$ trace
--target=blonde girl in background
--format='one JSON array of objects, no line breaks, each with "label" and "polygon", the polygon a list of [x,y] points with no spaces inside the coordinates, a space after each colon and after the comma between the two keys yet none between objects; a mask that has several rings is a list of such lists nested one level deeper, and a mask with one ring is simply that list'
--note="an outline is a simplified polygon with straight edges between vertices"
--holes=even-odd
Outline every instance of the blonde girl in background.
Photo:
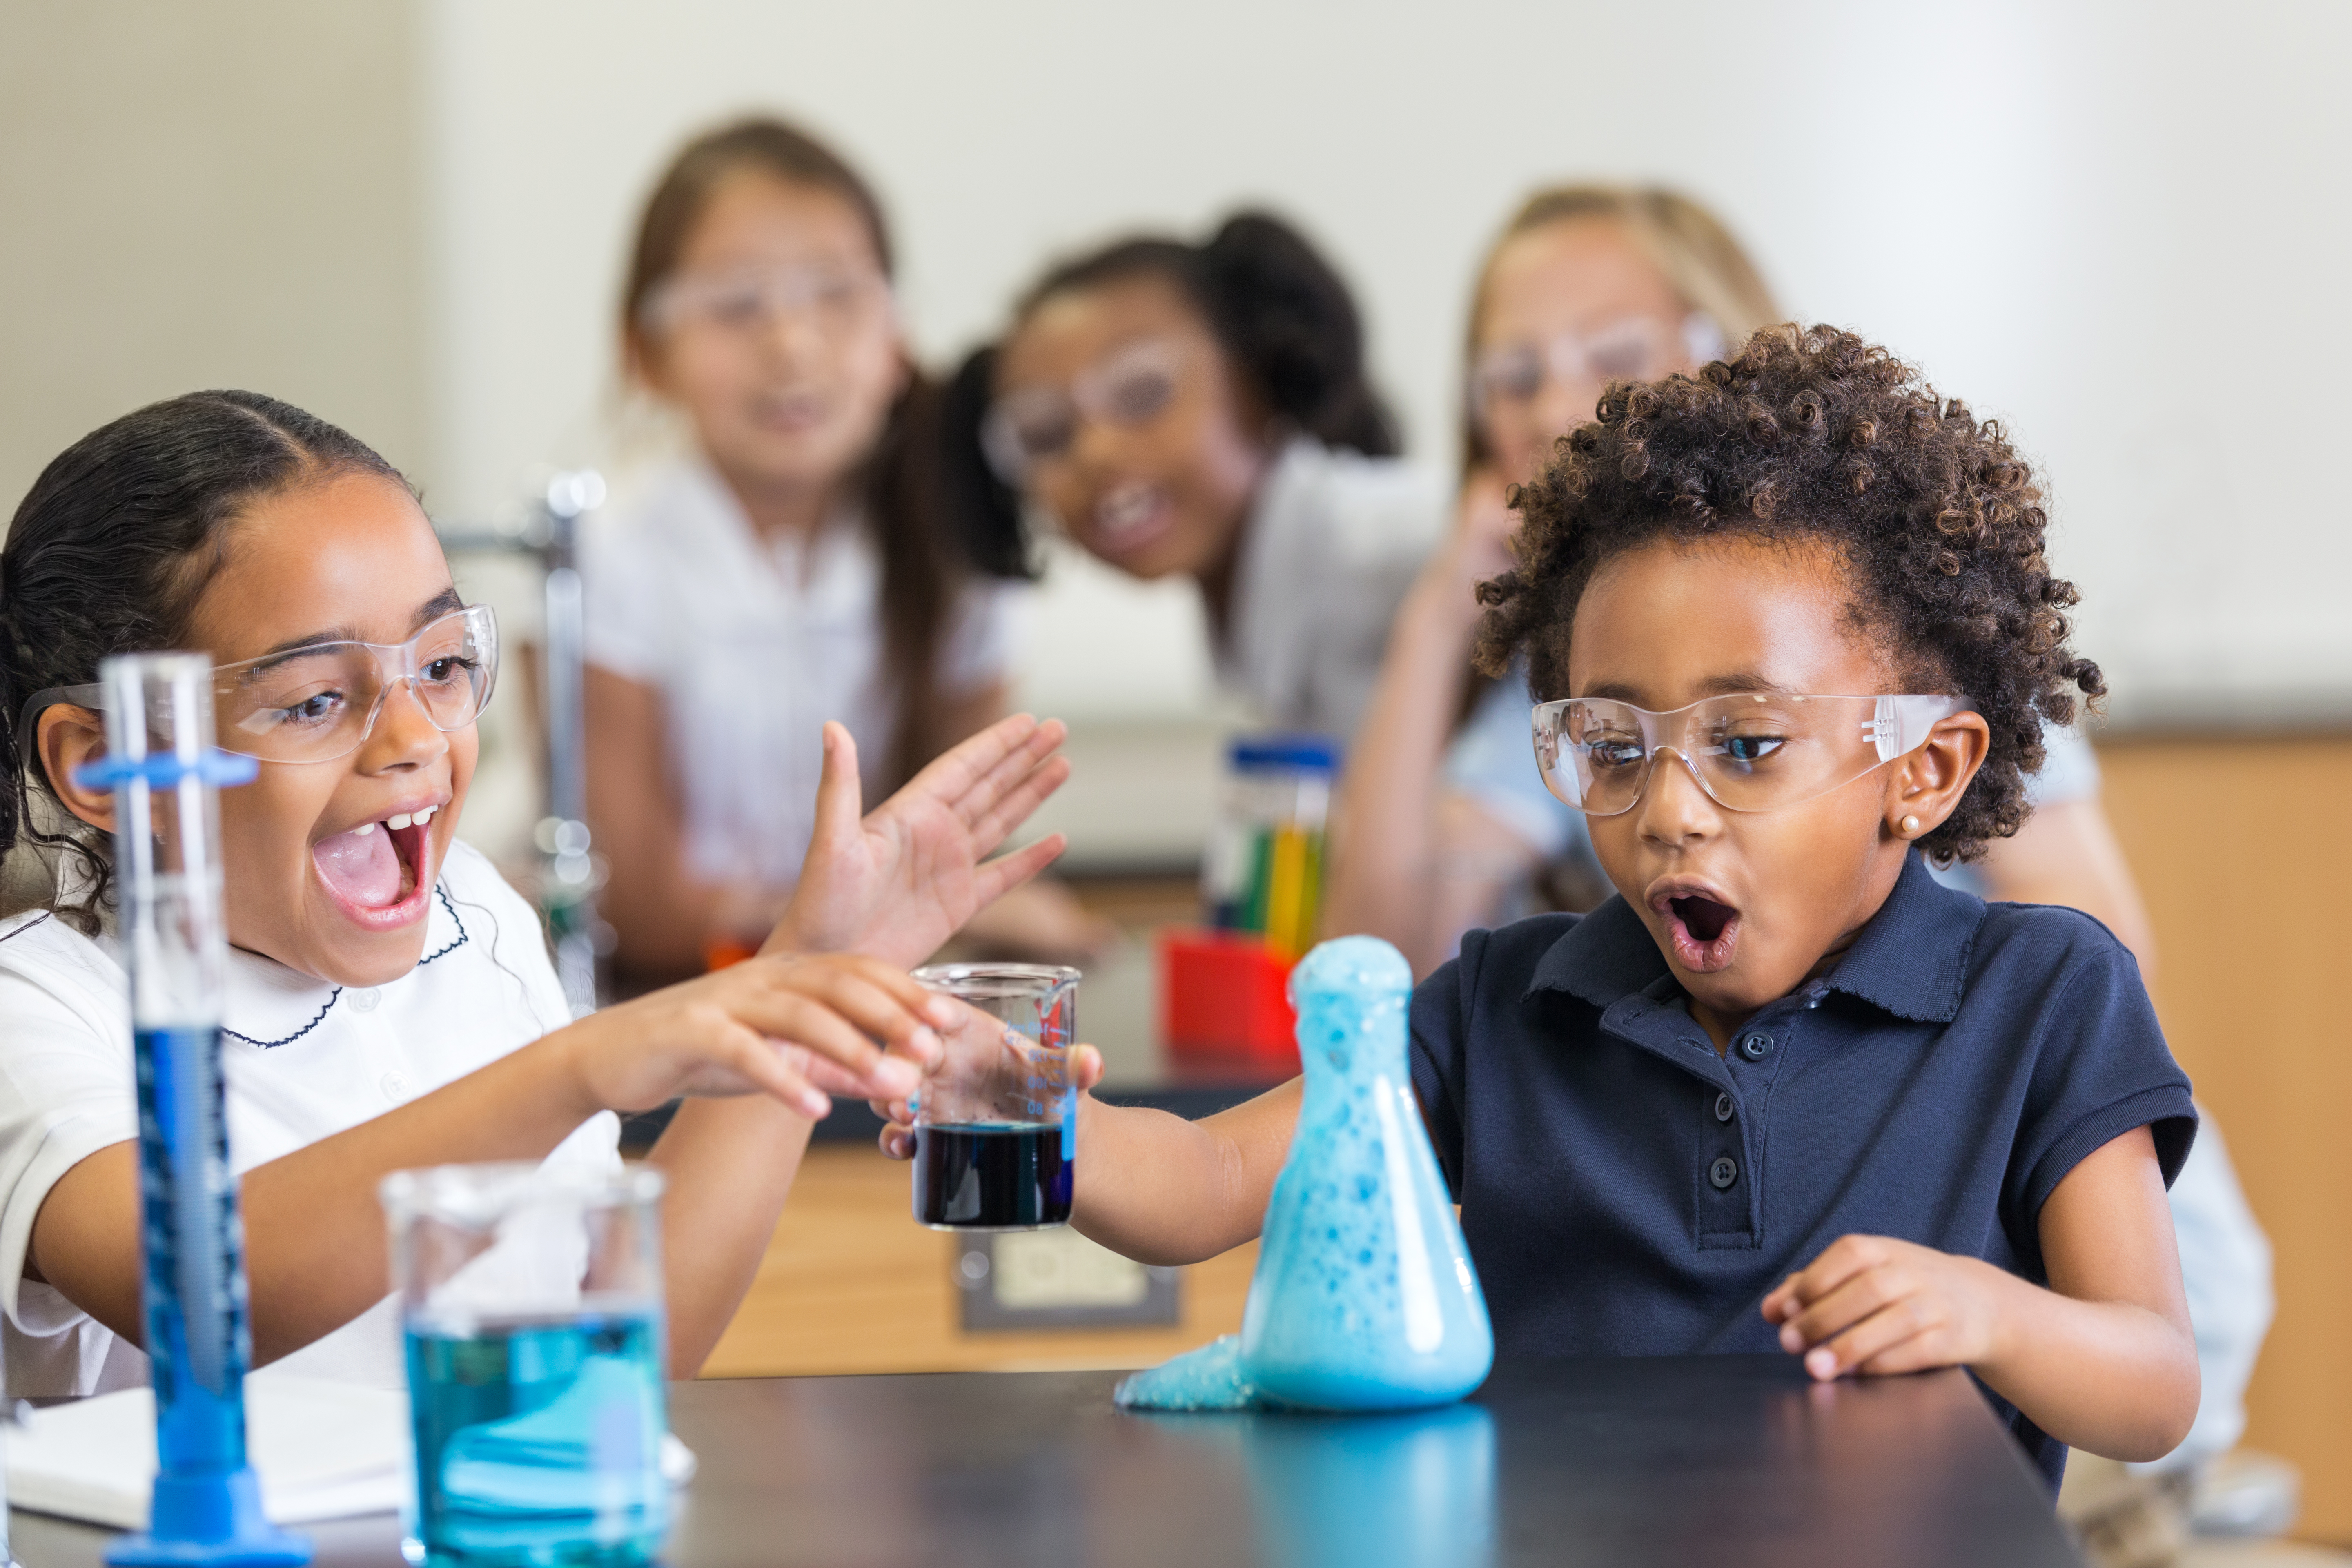
[{"label": "blonde girl in background", "polygon": [[[636,984],[669,980],[758,944],[791,890],[810,838],[825,722],[839,721],[856,741],[869,795],[887,792],[943,750],[1006,710],[1009,589],[1027,570],[1018,556],[980,566],[945,524],[936,493],[938,391],[910,359],[893,300],[891,234],[873,188],[835,152],[802,130],[755,118],[712,131],[683,147],[656,183],[639,220],[621,302],[620,335],[628,381],[678,417],[684,448],[652,469],[585,534],[589,813],[612,878],[603,906],[619,935],[618,967]],[[982,941],[1056,955],[1088,952],[1104,934],[1061,890],[1028,889],[982,921]]]}]

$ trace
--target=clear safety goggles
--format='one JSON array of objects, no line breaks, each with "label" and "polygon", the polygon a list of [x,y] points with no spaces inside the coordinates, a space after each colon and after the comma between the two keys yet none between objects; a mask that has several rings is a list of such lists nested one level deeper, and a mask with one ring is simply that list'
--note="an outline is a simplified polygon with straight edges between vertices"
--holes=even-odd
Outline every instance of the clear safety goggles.
[{"label": "clear safety goggles", "polygon": [[1121,345],[1074,377],[1067,387],[1033,386],[1010,391],[994,401],[984,418],[982,430],[982,446],[993,471],[1008,485],[1019,487],[1036,465],[1066,457],[1075,443],[1082,420],[1129,429],[1150,423],[1171,404],[1181,380],[1183,354],[1176,345],[1159,339],[1146,339]]},{"label": "clear safety goggles", "polygon": [[828,338],[840,338],[887,313],[891,298],[887,281],[876,268],[812,263],[673,276],[653,290],[641,312],[642,324],[657,334],[688,326],[702,326],[741,336],[766,331],[783,321],[812,324]]},{"label": "clear safety goggles", "polygon": [[1936,723],[1967,708],[1963,699],[1942,695],[1832,696],[1743,693],[1709,699],[1661,713],[1613,700],[1571,699],[1539,704],[1533,709],[1534,747],[1546,786],[1566,805],[1591,816],[1611,816],[1628,811],[1640,800],[1661,754],[1672,750],[1711,800],[1730,811],[1766,812],[1805,802],[1839,788],[1925,743]]},{"label": "clear safety goggles", "polygon": [[1500,404],[1524,404],[1534,400],[1548,384],[1595,388],[1616,380],[1654,381],[1680,363],[1702,363],[1721,356],[1726,344],[1711,316],[1693,311],[1677,327],[1651,317],[1626,317],[1584,332],[1566,331],[1543,341],[1522,339],[1493,346],[1475,357],[1469,389],[1475,408],[1482,413]]},{"label": "clear safety goggles", "polygon": [[[441,616],[403,644],[381,645],[351,640],[319,643],[215,668],[215,740],[221,748],[275,763],[319,763],[345,756],[365,742],[394,688],[405,685],[430,722],[444,732],[460,730],[477,719],[494,689],[499,650],[491,606],[480,604]],[[61,703],[102,711],[104,687],[95,684],[44,689],[26,703],[21,733],[30,736],[43,709]]]}]

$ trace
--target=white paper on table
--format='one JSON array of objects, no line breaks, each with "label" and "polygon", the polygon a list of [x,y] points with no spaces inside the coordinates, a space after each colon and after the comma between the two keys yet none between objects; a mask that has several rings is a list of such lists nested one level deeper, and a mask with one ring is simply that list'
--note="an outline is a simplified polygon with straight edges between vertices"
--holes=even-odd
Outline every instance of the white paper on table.
[{"label": "white paper on table", "polygon": [[[408,1401],[401,1391],[289,1376],[264,1375],[246,1383],[249,1458],[258,1474],[264,1514],[280,1527],[399,1510],[406,1504],[410,1487]],[[7,1500],[14,1507],[125,1529],[145,1527],[157,1464],[152,1390],[141,1386],[37,1410],[25,1428],[8,1434],[6,1442]],[[660,1458],[663,1476],[674,1486],[685,1485],[697,1468],[696,1456],[673,1436],[667,1436]]]}]

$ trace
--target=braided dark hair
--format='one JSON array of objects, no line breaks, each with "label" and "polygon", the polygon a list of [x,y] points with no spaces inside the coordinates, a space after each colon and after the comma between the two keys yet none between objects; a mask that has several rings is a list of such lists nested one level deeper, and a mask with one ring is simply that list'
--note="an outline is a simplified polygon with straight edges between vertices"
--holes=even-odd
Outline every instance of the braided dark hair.
[{"label": "braided dark hair", "polygon": [[1563,437],[1549,469],[1512,497],[1524,520],[1514,543],[1517,566],[1480,588],[1488,610],[1479,635],[1480,667],[1496,676],[1524,648],[1538,700],[1565,695],[1570,635],[1580,597],[1601,564],[1653,540],[1731,535],[1823,541],[1846,561],[1865,622],[1888,639],[1913,689],[1962,694],[1990,728],[1990,753],[1953,815],[1919,842],[1937,860],[1979,858],[1990,839],[2013,835],[2030,814],[2023,776],[2042,765],[2044,723],[2072,723],[2082,698],[2105,695],[2100,669],[2067,645],[2075,588],[2048,570],[2042,490],[2000,426],[1939,395],[1885,350],[1833,327],[1781,325],[1759,331],[1734,357],[1654,384],[1613,383],[1598,404],[1598,419]]},{"label": "braided dark hair", "polygon": [[87,927],[106,899],[111,868],[102,842],[85,833],[47,831],[33,819],[34,791],[57,799],[37,752],[37,726],[19,734],[23,704],[44,689],[93,682],[101,659],[116,653],[169,648],[184,640],[192,609],[221,564],[226,529],[258,499],[343,472],[367,472],[405,484],[393,465],[343,429],[286,404],[248,391],[205,391],[156,403],[117,419],[78,441],[47,466],[18,505],[0,560],[0,858],[25,842],[79,861],[91,892],[67,912]]},{"label": "braided dark hair", "polygon": [[[1204,244],[1150,235],[1124,239],[1055,266],[1023,295],[1013,314],[1016,324],[1056,295],[1144,278],[1166,279],[1192,304],[1265,410],[1289,426],[1327,445],[1376,457],[1395,456],[1402,450],[1395,421],[1367,374],[1361,317],[1346,283],[1324,256],[1291,225],[1265,213],[1245,211],[1229,217]],[[1027,560],[1028,549],[1018,495],[977,458],[985,399],[966,399],[953,406],[945,437],[955,525],[977,560]],[[957,379],[985,377],[993,345],[974,352]]]}]

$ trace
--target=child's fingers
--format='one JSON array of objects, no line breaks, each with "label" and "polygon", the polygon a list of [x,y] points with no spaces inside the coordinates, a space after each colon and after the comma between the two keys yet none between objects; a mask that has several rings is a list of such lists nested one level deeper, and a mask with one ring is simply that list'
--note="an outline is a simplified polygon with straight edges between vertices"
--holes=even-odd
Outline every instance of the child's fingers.
[{"label": "child's fingers", "polygon": [[823,729],[823,757],[821,777],[815,804],[814,841],[820,844],[835,842],[856,833],[862,815],[862,790],[854,740],[845,725],[828,720]]},{"label": "child's fingers", "polygon": [[904,1162],[912,1158],[914,1152],[914,1135],[910,1127],[904,1127],[887,1122],[878,1135],[878,1143],[881,1152],[889,1159]]},{"label": "child's fingers", "polygon": [[[1935,1363],[1927,1358],[1925,1342],[1939,1321],[1928,1304],[1914,1295],[1893,1301],[1826,1342],[1814,1345],[1803,1357],[1808,1373],[1824,1382],[1850,1372],[1892,1370],[1907,1350],[1918,1358],[1911,1369]],[[1883,1367],[1874,1364],[1883,1360],[1888,1364]]]},{"label": "child's fingers", "polygon": [[1090,1091],[1101,1082],[1105,1069],[1103,1058],[1097,1047],[1082,1044],[1071,1048],[1069,1062],[1069,1071],[1072,1087],[1081,1092]]},{"label": "child's fingers", "polygon": [[[1052,787],[1056,787],[1068,770],[1066,761],[1052,755],[1066,737],[1066,729],[1057,720],[1043,722],[1022,742],[974,776],[951,802],[952,807],[968,829],[978,835],[988,821],[1004,823],[1006,805],[1042,774],[1056,770]],[[1034,799],[1022,816],[1034,807]]]},{"label": "child's fingers", "polygon": [[1918,1282],[1905,1269],[1891,1266],[1868,1270],[1850,1278],[1829,1294],[1810,1302],[1780,1326],[1779,1337],[1783,1349],[1794,1352],[1828,1342],[1875,1313],[1918,1292]]},{"label": "child's fingers", "polygon": [[1064,835],[1056,833],[980,866],[974,873],[974,887],[980,906],[984,907],[1011,889],[1033,879],[1063,852],[1068,842]]},{"label": "child's fingers", "polygon": [[821,1120],[831,1111],[831,1100],[793,1069],[789,1054],[773,1041],[740,1023],[726,1019],[708,1046],[709,1059],[810,1120]]},{"label": "child's fingers", "polygon": [[799,1046],[783,1046],[789,1064],[815,1088],[830,1096],[847,1098],[863,1098],[870,1091],[867,1078]]},{"label": "child's fingers", "polygon": [[888,1096],[910,1092],[919,1079],[919,1072],[904,1057],[886,1057],[868,1037],[824,1000],[795,988],[742,986],[727,1009],[738,1022],[774,1040],[805,1047],[858,1075],[858,1092]]},{"label": "child's fingers", "polygon": [[926,1018],[933,996],[900,972],[877,963],[866,968],[828,962],[796,969],[788,981],[793,987],[825,1002],[869,1037],[884,1043],[888,1053],[908,1061],[919,1069],[935,1064],[943,1052],[939,1037]]},{"label": "child's fingers", "polygon": [[928,795],[954,805],[982,783],[1003,760],[1034,740],[1041,727],[1034,715],[1021,713],[1003,718],[947,751],[917,773],[905,790]]},{"label": "child's fingers", "polygon": [[1838,1239],[1822,1251],[1811,1263],[1787,1279],[1774,1295],[1785,1294],[1801,1307],[1829,1295],[1854,1275],[1886,1263],[1891,1253],[1882,1237],[1850,1234]]},{"label": "child's fingers", "polygon": [[1070,777],[1073,765],[1066,757],[1053,756],[1027,773],[971,821],[969,829],[979,854],[986,854],[1031,815]]}]

